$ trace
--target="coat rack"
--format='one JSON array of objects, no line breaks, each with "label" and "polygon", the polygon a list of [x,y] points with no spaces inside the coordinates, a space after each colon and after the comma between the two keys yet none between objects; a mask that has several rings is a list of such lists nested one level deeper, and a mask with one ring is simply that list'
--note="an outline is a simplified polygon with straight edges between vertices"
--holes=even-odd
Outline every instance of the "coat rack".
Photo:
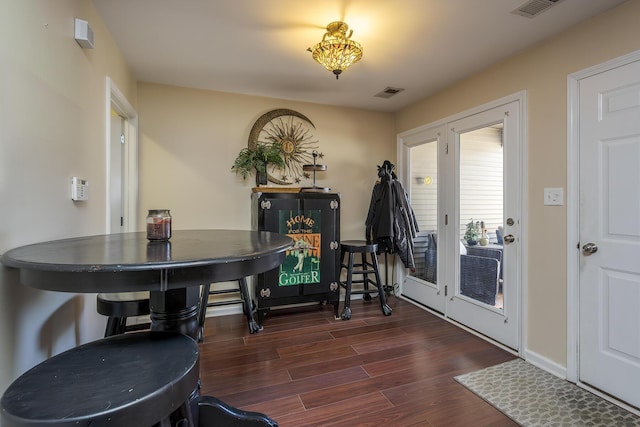
[{"label": "coat rack", "polygon": [[384,252],[385,258],[385,290],[389,290],[387,254],[398,254],[406,269],[415,269],[413,254],[413,241],[418,231],[418,226],[416,218],[405,191],[402,185],[398,180],[394,171],[395,165],[386,159],[382,165],[378,166],[378,180],[374,186],[369,210],[366,222],[366,239],[370,242],[378,243],[379,252]]}]

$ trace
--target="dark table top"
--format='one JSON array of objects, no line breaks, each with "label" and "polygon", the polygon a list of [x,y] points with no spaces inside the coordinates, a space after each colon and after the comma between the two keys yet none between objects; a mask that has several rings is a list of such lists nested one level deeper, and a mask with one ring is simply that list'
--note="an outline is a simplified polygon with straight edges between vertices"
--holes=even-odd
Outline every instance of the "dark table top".
[{"label": "dark table top", "polygon": [[273,269],[283,262],[286,250],[292,246],[292,239],[285,235],[276,233],[238,230],[174,230],[168,242],[154,242],[147,240],[145,232],[126,233],[83,237],[38,243],[13,249],[2,255],[1,262],[7,266],[20,269],[21,283],[35,288],[67,292],[122,292],[146,290],[161,291],[200,285],[206,283],[234,280]]}]

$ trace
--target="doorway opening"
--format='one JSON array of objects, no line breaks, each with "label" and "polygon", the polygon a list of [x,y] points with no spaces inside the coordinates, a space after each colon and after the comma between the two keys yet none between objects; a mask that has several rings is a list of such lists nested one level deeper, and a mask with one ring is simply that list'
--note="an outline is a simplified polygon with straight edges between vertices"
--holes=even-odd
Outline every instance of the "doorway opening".
[{"label": "doorway opening", "polygon": [[581,71],[568,76],[569,134],[568,142],[567,257],[567,379],[597,395],[613,402],[636,414],[640,414],[640,399],[635,386],[640,380],[640,329],[638,319],[640,287],[640,270],[636,261],[640,255],[640,229],[638,225],[640,180],[636,172],[639,166],[640,140],[640,126],[637,119],[640,106],[638,95],[640,86],[640,50],[633,53]]},{"label": "doorway opening", "polygon": [[122,93],[108,76],[106,82],[106,198],[106,233],[136,231],[138,189],[138,136],[137,132],[138,126],[137,113]]}]

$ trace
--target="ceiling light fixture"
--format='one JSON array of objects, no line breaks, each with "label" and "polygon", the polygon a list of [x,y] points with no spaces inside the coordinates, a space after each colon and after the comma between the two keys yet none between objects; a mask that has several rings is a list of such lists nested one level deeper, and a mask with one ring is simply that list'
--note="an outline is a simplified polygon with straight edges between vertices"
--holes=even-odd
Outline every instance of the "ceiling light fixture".
[{"label": "ceiling light fixture", "polygon": [[335,21],[327,25],[327,31],[324,35],[322,41],[307,50],[312,53],[313,59],[335,75],[337,80],[341,73],[353,64],[362,58],[362,46],[357,42],[350,39],[353,33],[352,29],[347,37],[348,25],[341,21]]}]

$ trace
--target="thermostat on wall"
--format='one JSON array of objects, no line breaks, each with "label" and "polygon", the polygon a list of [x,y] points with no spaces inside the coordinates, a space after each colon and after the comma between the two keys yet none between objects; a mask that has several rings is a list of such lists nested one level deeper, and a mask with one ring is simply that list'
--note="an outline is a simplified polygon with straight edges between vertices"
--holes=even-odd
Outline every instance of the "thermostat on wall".
[{"label": "thermostat on wall", "polygon": [[83,201],[88,200],[88,181],[86,180],[80,179],[74,176],[71,180],[71,199],[75,201]]}]

